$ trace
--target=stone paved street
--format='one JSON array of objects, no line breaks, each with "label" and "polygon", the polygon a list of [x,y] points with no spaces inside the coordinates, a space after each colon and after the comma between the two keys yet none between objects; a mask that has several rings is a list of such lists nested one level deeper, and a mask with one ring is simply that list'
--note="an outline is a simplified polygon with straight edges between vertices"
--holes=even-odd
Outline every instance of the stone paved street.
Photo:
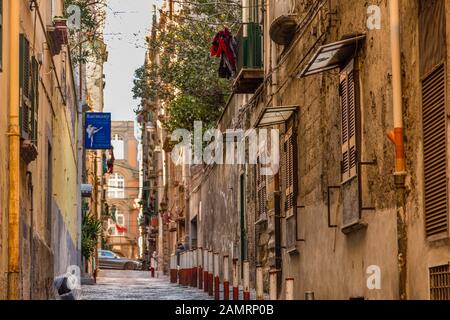
[{"label": "stone paved street", "polygon": [[179,285],[170,283],[168,277],[162,276],[155,278],[150,278],[150,272],[113,270],[102,270],[97,279],[97,284],[93,285],[82,285],[82,299],[85,300],[208,300],[212,299],[207,294],[200,290],[193,288],[180,287]]}]

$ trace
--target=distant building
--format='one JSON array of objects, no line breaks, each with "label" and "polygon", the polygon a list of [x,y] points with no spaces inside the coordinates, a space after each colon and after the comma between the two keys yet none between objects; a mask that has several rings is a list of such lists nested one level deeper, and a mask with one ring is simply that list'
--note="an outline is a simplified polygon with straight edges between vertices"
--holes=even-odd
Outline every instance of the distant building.
[{"label": "distant building", "polygon": [[136,259],[139,255],[138,245],[139,233],[138,221],[139,205],[139,170],[137,153],[138,151],[138,142],[135,136],[134,121],[112,121],[112,135],[111,142],[113,147],[115,160],[114,164],[113,173],[106,174],[106,202],[108,206],[109,215],[106,219],[105,224],[106,224],[107,244],[111,250],[126,257]]},{"label": "distant building", "polygon": [[[170,223],[184,216],[186,223],[178,223],[178,241],[209,249],[237,260],[242,267],[244,260],[250,261],[251,286],[255,285],[255,267],[263,266],[265,291],[269,290],[269,269],[277,274],[277,298],[286,299],[286,279],[294,279],[293,299],[302,299],[314,292],[316,299],[419,299],[450,300],[450,272],[448,166],[449,153],[448,118],[448,55],[450,8],[448,0],[392,1],[372,5],[364,1],[286,0],[276,1],[244,0],[243,23],[238,34],[239,51],[237,76],[234,80],[233,93],[218,124],[218,129],[279,129],[280,170],[273,175],[263,176],[264,165],[206,165],[200,170],[192,166],[189,174],[184,174],[187,205],[172,213]],[[180,192],[169,191],[169,210],[176,209]],[[168,189],[180,185],[169,164]],[[379,278],[380,286],[373,286],[371,275]],[[260,145],[256,153],[259,158],[265,151]]]}]

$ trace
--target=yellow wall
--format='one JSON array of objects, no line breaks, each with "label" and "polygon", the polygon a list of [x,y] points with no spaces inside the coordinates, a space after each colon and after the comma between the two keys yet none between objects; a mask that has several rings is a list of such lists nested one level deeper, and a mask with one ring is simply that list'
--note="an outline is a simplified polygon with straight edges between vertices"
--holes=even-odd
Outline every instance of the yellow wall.
[{"label": "yellow wall", "polygon": [[[73,264],[77,261],[77,247],[78,240],[77,227],[79,220],[77,166],[77,101],[72,80],[71,63],[66,47],[60,55],[52,56],[48,51],[45,31],[41,25],[35,10],[30,10],[28,1],[21,1],[20,12],[20,32],[25,34],[32,47],[34,38],[34,54],[42,54],[43,62],[40,68],[38,131],[37,145],[38,155],[37,159],[27,165],[22,159],[20,166],[20,221],[21,229],[20,244],[22,285],[20,289],[22,298],[48,298],[49,291],[54,275],[65,271],[68,265]],[[6,134],[8,129],[8,89],[9,85],[8,48],[9,0],[3,0],[3,70],[0,74],[0,243],[0,299],[4,299],[8,253],[7,249],[8,159],[8,139]],[[47,186],[49,178],[52,179],[53,201],[60,210],[60,215],[53,209],[51,232],[51,243],[48,234]],[[66,70],[67,104],[63,105],[61,94],[57,84],[57,79],[61,82],[62,67],[64,62]],[[51,22],[49,1],[39,1],[41,15],[45,26]],[[52,162],[53,175],[48,178],[48,143],[52,144],[53,156]],[[58,0],[58,10],[55,15],[62,15],[63,0]],[[34,189],[30,198],[30,183]],[[35,286],[31,285],[32,276]],[[75,117],[73,124],[70,117]],[[55,66],[53,70],[52,59]]]}]

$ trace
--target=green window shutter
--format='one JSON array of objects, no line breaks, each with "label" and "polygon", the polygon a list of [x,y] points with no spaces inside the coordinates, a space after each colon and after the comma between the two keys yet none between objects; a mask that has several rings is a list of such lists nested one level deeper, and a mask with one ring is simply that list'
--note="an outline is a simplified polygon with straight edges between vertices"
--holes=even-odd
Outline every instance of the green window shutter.
[{"label": "green window shutter", "polygon": [[21,139],[30,139],[31,127],[31,116],[30,85],[30,78],[31,74],[30,69],[30,49],[28,40],[25,38],[24,34],[20,34],[19,67],[20,95],[19,99],[20,103],[19,107],[20,113]]},{"label": "green window shutter", "polygon": [[37,145],[37,137],[38,121],[39,99],[39,64],[35,57],[32,58],[31,67],[32,90],[31,99],[31,126],[32,128],[31,133],[33,142]]}]

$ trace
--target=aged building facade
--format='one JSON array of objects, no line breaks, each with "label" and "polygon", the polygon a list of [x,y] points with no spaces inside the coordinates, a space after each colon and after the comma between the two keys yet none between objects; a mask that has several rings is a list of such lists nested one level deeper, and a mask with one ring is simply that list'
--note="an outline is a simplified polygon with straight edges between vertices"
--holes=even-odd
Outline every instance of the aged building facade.
[{"label": "aged building facade", "polygon": [[[107,62],[108,56],[107,48],[103,38],[104,22],[103,18],[105,14],[105,1],[103,0],[92,5],[91,10],[97,12],[98,35],[95,39],[95,43],[85,43],[84,47],[91,46],[97,49],[89,52],[89,55],[85,61],[79,65],[77,69],[81,79],[82,104],[81,115],[84,127],[84,112],[104,112],[104,89],[106,85],[104,78],[104,64]],[[83,148],[83,158],[84,160],[80,169],[82,176],[83,185],[88,188],[89,192],[83,196],[82,203],[82,215],[91,215],[98,220],[104,219],[108,214],[106,194],[107,187],[106,180],[106,173],[108,169],[108,162],[112,167],[114,162],[113,156],[113,152],[109,150],[87,150]],[[87,261],[84,256],[82,265],[85,276],[90,277],[97,274],[98,266],[98,249],[101,249],[103,237],[98,239],[97,249],[92,256]],[[84,144],[84,130],[83,131],[82,140]]]},{"label": "aged building facade", "polygon": [[[285,279],[294,279],[294,299],[303,299],[307,293],[318,299],[448,299],[449,287],[438,276],[449,272],[447,167],[448,163],[446,77],[449,5],[442,1],[385,1],[373,4],[361,1],[244,1],[243,21],[240,43],[247,42],[253,50],[240,52],[240,58],[248,54],[235,80],[234,93],[218,125],[221,129],[279,129],[280,169],[277,174],[265,176],[260,172],[264,165],[212,166],[197,175],[188,191],[190,218],[199,220],[199,245],[250,263],[253,287],[256,265],[263,265],[266,292],[268,289],[268,276],[271,269],[278,274],[278,298],[285,299]],[[374,272],[380,275],[380,287],[366,282]],[[259,149],[258,158],[265,150]]]},{"label": "aged building facade", "polygon": [[[444,0],[390,1],[276,1],[242,0],[242,25],[238,35],[238,67],[231,96],[217,126],[223,133],[233,129],[233,134],[223,136],[225,156],[236,159],[239,142],[245,142],[246,162],[239,164],[185,165],[175,162],[160,120],[166,117],[164,100],[148,102],[144,114],[155,142],[146,142],[152,154],[157,159],[144,166],[144,183],[154,186],[153,197],[148,194],[144,197],[156,201],[151,213],[158,214],[158,239],[156,246],[164,270],[168,255],[175,254],[179,242],[189,249],[200,247],[228,256],[239,264],[241,285],[244,260],[250,263],[251,286],[256,286],[255,267],[262,266],[264,291],[269,292],[269,272],[277,275],[276,298],[286,299],[286,281],[294,284],[293,298],[342,299],[450,299],[450,287],[443,279],[450,276],[450,265],[448,194],[447,76],[450,6]],[[269,129],[267,139],[258,136],[256,147],[250,145],[243,132],[260,133]],[[147,56],[147,63],[158,63],[158,52]]]},{"label": "aged building facade", "polygon": [[109,216],[107,220],[107,235],[106,244],[115,252],[129,258],[137,259],[139,254],[138,247],[139,231],[138,222],[139,204],[138,206],[139,184],[139,170],[137,152],[138,142],[135,136],[134,121],[112,121],[112,143],[115,159],[113,172],[105,174],[106,180],[106,202],[109,209]]},{"label": "aged building facade", "polygon": [[0,2],[1,13],[0,92],[0,108],[3,114],[0,121],[0,144],[1,148],[0,167],[0,223],[1,227],[0,236],[0,299],[45,299],[53,296],[52,283],[54,276],[67,272],[68,265],[80,265],[79,227],[81,223],[80,180],[77,169],[80,161],[78,150],[80,142],[79,137],[78,98],[70,54],[67,48],[67,35],[60,37],[66,31],[59,31],[57,17],[63,14],[63,1],[4,1]]}]

